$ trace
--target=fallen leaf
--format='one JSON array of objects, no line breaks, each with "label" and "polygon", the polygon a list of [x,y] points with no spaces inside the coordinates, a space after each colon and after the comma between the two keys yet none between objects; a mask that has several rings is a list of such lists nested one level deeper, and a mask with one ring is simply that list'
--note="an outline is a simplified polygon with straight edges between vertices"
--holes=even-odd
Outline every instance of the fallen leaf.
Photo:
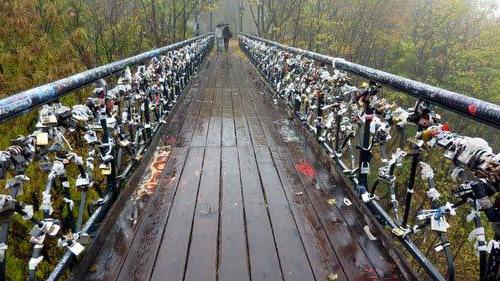
[{"label": "fallen leaf", "polygon": [[97,271],[97,265],[95,264],[93,264],[89,269],[88,271],[91,272],[92,272],[92,273]]},{"label": "fallen leaf", "polygon": [[328,281],[333,281],[338,279],[338,274],[333,273],[329,273],[327,277],[328,279]]},{"label": "fallen leaf", "polygon": [[335,205],[336,203],[336,199],[334,198],[330,198],[332,199],[328,199],[327,202],[329,205]]}]

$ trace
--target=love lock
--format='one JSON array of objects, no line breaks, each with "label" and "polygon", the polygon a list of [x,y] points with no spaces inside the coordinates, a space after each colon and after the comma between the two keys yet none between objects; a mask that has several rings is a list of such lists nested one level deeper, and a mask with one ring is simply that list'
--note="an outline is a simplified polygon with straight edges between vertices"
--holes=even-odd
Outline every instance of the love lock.
[{"label": "love lock", "polygon": [[62,120],[67,120],[71,117],[72,113],[71,109],[69,107],[63,106],[60,103],[59,106],[56,110],[55,108],[54,116],[55,115],[57,119]]},{"label": "love lock", "polygon": [[23,195],[22,194],[22,187],[26,182],[30,181],[30,178],[28,176],[24,175],[18,175],[13,178],[8,180],[6,186],[7,189],[12,189],[15,187],[19,188],[18,189],[17,196]]},{"label": "love lock", "polygon": [[57,119],[52,110],[49,106],[45,106],[40,110],[39,115],[39,120],[42,126],[47,127],[51,127],[57,125]]},{"label": "love lock", "polygon": [[31,220],[29,219],[33,218],[34,212],[33,206],[31,205],[24,205],[23,208],[24,215],[23,213],[22,218],[25,220]]},{"label": "love lock", "polygon": [[39,166],[42,171],[46,173],[51,171],[52,167],[53,163],[51,162],[47,156],[43,156],[38,162]]},{"label": "love lock", "polygon": [[51,171],[53,173],[57,176],[61,176],[65,175],[66,171],[63,162],[59,161],[55,160],[57,161],[53,161],[53,163]]},{"label": "love lock", "polygon": [[30,239],[30,243],[32,244],[39,245],[43,245],[46,235],[38,229],[37,230],[37,226],[36,226],[31,230],[30,235],[31,233]]},{"label": "love lock", "polygon": [[433,179],[434,177],[434,172],[431,166],[428,164],[424,162],[420,162],[419,164],[421,168],[421,176],[423,180]]},{"label": "love lock", "polygon": [[440,132],[437,136],[437,144],[443,147],[447,147],[451,144],[452,144],[454,139],[458,136],[457,135],[453,133],[444,131],[445,132]]},{"label": "love lock", "polygon": [[111,175],[112,171],[112,168],[111,163],[105,164],[106,163],[102,163],[99,167],[101,170],[101,174],[105,176]]},{"label": "love lock", "polygon": [[111,129],[115,128],[116,124],[116,119],[113,117],[110,117],[106,118],[106,120],[107,128]]},{"label": "love lock", "polygon": [[85,246],[90,244],[92,238],[89,233],[83,232],[79,232],[78,242],[83,245]]},{"label": "love lock", "polygon": [[0,243],[0,262],[4,262],[5,258],[5,255],[8,248],[7,244],[3,243]]},{"label": "love lock", "polygon": [[39,146],[45,146],[49,144],[49,137],[48,133],[44,132],[38,131],[34,133],[36,138],[36,145]]},{"label": "love lock", "polygon": [[101,127],[100,123],[96,123],[89,125],[89,129],[94,130],[92,131],[102,132],[103,130],[102,125]]},{"label": "love lock", "polygon": [[360,173],[363,174],[370,174],[370,166],[368,162],[363,162],[362,164],[361,162],[361,166]]},{"label": "love lock", "polygon": [[[34,258],[30,258],[28,265],[28,269],[31,270],[35,270],[37,266],[38,266],[43,259],[44,258],[41,254],[39,257]],[[44,246],[42,245],[38,245],[38,244],[34,247],[38,248],[42,248]]]},{"label": "love lock", "polygon": [[78,256],[84,251],[85,247],[81,244],[78,242],[79,234],[77,233],[75,234],[69,233],[58,240],[58,246],[60,247],[64,247],[71,251],[75,256]]},{"label": "love lock", "polygon": [[96,134],[95,131],[90,130],[85,133],[84,138],[89,145],[91,145],[97,143],[98,143],[98,139]]},{"label": "love lock", "polygon": [[88,178],[89,177],[84,177],[80,174],[79,174],[75,184],[76,187],[80,189],[85,188],[89,186],[90,182]]},{"label": "love lock", "polygon": [[38,237],[42,235],[48,234],[50,236],[56,236],[60,229],[59,221],[58,220],[50,219],[44,219],[40,224],[36,224],[32,229],[29,234],[33,237]]},{"label": "love lock", "polygon": [[100,198],[96,200],[91,203],[91,206],[95,208],[97,208],[104,205],[106,202],[107,201],[103,198]]},{"label": "love lock", "polygon": [[88,120],[92,118],[92,113],[90,109],[87,106],[79,104],[80,105],[77,105],[73,106],[72,113],[72,119],[78,122],[85,123],[83,122],[88,122]]},{"label": "love lock", "polygon": [[434,246],[434,250],[437,252],[440,252],[447,247],[451,245],[449,242],[442,242],[444,243],[439,243]]},{"label": "love lock", "polygon": [[0,178],[5,178],[5,176],[11,165],[12,164],[11,159],[10,153],[4,151],[0,151]]},{"label": "love lock", "polygon": [[431,217],[431,229],[434,231],[443,232],[447,232],[447,230],[450,226],[447,222],[445,217],[444,216],[440,216],[436,217],[435,215]]},{"label": "love lock", "polygon": [[48,212],[49,215],[51,215],[53,211],[51,199],[51,195],[49,192],[45,191],[43,193],[42,191],[43,200],[42,198],[42,203],[40,206],[40,210],[42,210],[46,212]]},{"label": "love lock", "polygon": [[120,147],[126,147],[130,146],[131,142],[129,140],[125,139],[118,142],[118,143]]},{"label": "love lock", "polygon": [[11,196],[3,194],[0,194],[0,213],[2,216],[3,217],[10,218],[10,216],[15,210],[17,202]]},{"label": "love lock", "polygon": [[379,179],[389,183],[391,183],[395,181],[396,177],[390,173],[391,166],[389,165],[385,166],[381,166],[383,167],[379,168],[379,173],[378,177]]},{"label": "love lock", "polygon": [[[111,162],[114,158],[111,154],[106,154],[102,156],[101,159],[104,164],[107,164]],[[102,165],[99,167],[102,168]]]}]

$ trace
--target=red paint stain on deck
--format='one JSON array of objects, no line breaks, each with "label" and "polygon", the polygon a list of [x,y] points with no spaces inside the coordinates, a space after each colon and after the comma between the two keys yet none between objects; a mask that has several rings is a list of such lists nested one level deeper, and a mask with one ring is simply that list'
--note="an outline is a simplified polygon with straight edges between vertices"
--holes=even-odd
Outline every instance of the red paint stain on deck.
[{"label": "red paint stain on deck", "polygon": [[297,171],[309,177],[313,178],[316,176],[316,172],[313,166],[309,163],[305,161],[301,161],[301,162],[296,164],[295,167]]},{"label": "red paint stain on deck", "polygon": [[170,151],[162,151],[156,154],[150,166],[149,171],[149,176],[143,181],[138,190],[136,198],[141,198],[145,195],[152,194],[156,189],[158,182],[163,171],[166,165],[166,163],[170,155]]}]

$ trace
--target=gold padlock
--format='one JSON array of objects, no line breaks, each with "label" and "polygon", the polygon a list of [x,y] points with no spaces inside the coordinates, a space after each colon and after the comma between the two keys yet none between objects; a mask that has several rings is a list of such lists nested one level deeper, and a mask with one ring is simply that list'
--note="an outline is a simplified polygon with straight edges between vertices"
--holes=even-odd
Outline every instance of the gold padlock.
[{"label": "gold padlock", "polygon": [[403,237],[406,233],[406,231],[399,227],[394,227],[391,231],[393,234],[399,237]]},{"label": "gold padlock", "polygon": [[100,167],[102,175],[106,176],[111,175],[112,169],[111,164],[101,164]]},{"label": "gold padlock", "polygon": [[49,144],[48,135],[48,133],[44,132],[37,132],[36,135],[36,144],[39,146],[45,146]]}]

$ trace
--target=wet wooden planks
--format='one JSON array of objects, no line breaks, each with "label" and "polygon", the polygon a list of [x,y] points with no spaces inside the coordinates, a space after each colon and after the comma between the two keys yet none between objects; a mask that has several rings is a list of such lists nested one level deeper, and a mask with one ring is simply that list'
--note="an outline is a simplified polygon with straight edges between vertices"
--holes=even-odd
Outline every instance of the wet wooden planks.
[{"label": "wet wooden planks", "polygon": [[[200,81],[190,101],[187,115],[178,131],[176,144],[162,178],[162,186],[155,195],[132,243],[117,278],[107,280],[229,280],[328,280],[329,276],[335,280],[375,280],[401,277],[379,243],[365,238],[355,210],[325,203],[327,199],[334,197],[340,203],[344,195],[340,189],[336,189],[303,141],[286,142],[281,134],[285,114],[276,108],[273,102],[255,82],[256,75],[246,61],[237,56],[234,47],[230,55],[210,56],[209,61],[210,69],[200,74],[209,76]],[[302,163],[310,164],[316,174],[312,177],[297,171],[296,166]]]}]

